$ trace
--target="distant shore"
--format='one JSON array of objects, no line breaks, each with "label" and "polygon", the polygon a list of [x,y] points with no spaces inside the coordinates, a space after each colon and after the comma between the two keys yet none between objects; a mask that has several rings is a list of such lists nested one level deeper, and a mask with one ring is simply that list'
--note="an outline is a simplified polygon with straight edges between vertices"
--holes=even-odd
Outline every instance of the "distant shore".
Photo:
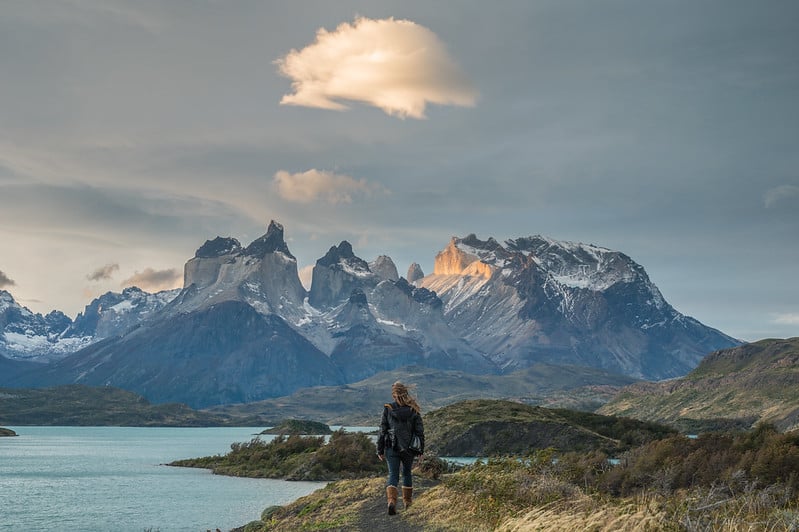
[{"label": "distant shore", "polygon": [[2,427],[0,427],[0,437],[8,437],[17,436],[17,433],[13,430]]}]

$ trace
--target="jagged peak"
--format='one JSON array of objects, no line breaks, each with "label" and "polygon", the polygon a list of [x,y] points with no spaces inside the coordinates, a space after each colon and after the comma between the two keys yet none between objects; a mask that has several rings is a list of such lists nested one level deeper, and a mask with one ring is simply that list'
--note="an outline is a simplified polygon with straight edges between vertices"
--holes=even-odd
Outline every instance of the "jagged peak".
[{"label": "jagged peak", "polygon": [[131,286],[123,289],[122,294],[123,296],[128,297],[145,295],[149,295],[149,293],[136,286]]},{"label": "jagged peak", "polygon": [[290,252],[288,247],[284,239],[284,229],[282,224],[272,220],[269,225],[266,234],[255,240],[243,250],[243,254],[248,256],[263,257],[268,254],[272,253],[279,252],[294,260],[297,260]]},{"label": "jagged peak", "polygon": [[325,256],[317,260],[317,265],[330,268],[339,265],[343,266],[346,265],[348,269],[352,269],[359,273],[370,273],[371,271],[367,262],[355,255],[353,251],[352,246],[348,241],[344,240],[337,246],[332,246],[328,251]]},{"label": "jagged peak", "polygon": [[562,240],[557,240],[550,237],[539,235],[534,235],[505,240],[505,245],[507,249],[512,251],[541,253],[552,248],[562,250],[573,254],[578,253],[587,253],[592,255],[596,255],[610,253],[620,253],[611,249],[593,244],[586,244],[581,242],[577,242]]},{"label": "jagged peak", "polygon": [[492,237],[490,237],[485,241],[480,240],[474,233],[471,233],[465,237],[460,239],[453,237],[453,241],[458,245],[464,245],[473,248],[486,251],[495,251],[498,249],[502,249],[502,245]]},{"label": "jagged peak", "polygon": [[237,252],[241,251],[241,245],[239,241],[232,237],[223,237],[217,236],[215,239],[206,241],[195,253],[195,258],[213,258],[237,253]]},{"label": "jagged peak", "polygon": [[434,308],[441,308],[443,305],[443,301],[437,296],[436,292],[425,288],[416,287],[411,285],[405,278],[401,277],[393,284],[398,288],[403,291],[406,295],[416,301],[416,302],[428,305]]},{"label": "jagged peak", "polygon": [[441,275],[474,275],[489,278],[493,273],[493,268],[502,265],[509,254],[497,241],[491,238],[485,241],[479,240],[474,234],[470,234],[464,238],[452,237],[447,247],[436,255],[434,266],[434,274]]},{"label": "jagged peak", "polygon": [[389,256],[381,255],[374,260],[368,263],[370,271],[377,274],[384,280],[389,280],[396,281],[399,277],[399,275],[395,264]]},{"label": "jagged peak", "polygon": [[409,266],[406,277],[409,283],[413,283],[418,280],[424,278],[424,273],[421,267],[418,263],[414,262]]}]

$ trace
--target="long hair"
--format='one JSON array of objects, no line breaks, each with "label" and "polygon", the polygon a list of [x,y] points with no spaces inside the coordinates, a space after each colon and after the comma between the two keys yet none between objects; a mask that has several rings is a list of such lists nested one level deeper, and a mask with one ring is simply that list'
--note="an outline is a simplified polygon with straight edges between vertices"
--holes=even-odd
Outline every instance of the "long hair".
[{"label": "long hair", "polygon": [[392,386],[392,396],[399,406],[410,406],[416,413],[421,413],[421,409],[415,397],[410,395],[409,388],[400,381],[396,381]]}]

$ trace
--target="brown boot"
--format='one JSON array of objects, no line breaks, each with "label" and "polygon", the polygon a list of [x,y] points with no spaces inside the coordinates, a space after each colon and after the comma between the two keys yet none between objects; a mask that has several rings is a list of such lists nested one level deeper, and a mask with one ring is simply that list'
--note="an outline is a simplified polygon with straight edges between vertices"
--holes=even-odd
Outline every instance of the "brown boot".
[{"label": "brown boot", "polygon": [[387,486],[386,491],[387,495],[388,509],[388,515],[395,515],[398,496],[398,491],[397,487],[393,486]]},{"label": "brown boot", "polygon": [[413,495],[413,487],[408,487],[402,486],[402,496],[404,504],[404,508],[407,509],[411,506]]}]

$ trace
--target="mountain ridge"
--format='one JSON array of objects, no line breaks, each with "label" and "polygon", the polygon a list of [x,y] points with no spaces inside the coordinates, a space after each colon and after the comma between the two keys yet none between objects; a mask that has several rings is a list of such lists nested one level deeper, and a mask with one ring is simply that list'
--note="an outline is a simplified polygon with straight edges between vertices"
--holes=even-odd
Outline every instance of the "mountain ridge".
[{"label": "mountain ridge", "polygon": [[[591,367],[644,379],[660,379],[682,375],[694,368],[708,352],[738,343],[733,339],[673,310],[639,264],[622,253],[599,247],[534,236],[505,240],[454,237],[436,258],[434,273],[411,282],[398,276],[392,258],[382,255],[370,262],[358,257],[347,240],[332,247],[314,264],[310,291],[300,282],[296,260],[285,241],[283,225],[271,220],[266,233],[245,247],[233,237],[217,237],[202,244],[184,266],[184,289],[151,295],[131,287],[118,296],[110,292],[92,302],[74,323],[55,313],[49,319],[64,331],[48,329],[47,338],[75,342],[73,352],[48,358],[50,365],[0,377],[0,384],[33,386],[75,383],[124,386],[153,400],[185,402],[194,406],[258,400],[287,394],[310,384],[342,384],[408,365],[486,375],[510,372],[540,363]],[[10,293],[0,308],[0,356],[8,355],[8,339],[28,327],[48,321],[9,303]],[[255,359],[282,372],[279,379],[251,362]],[[269,345],[276,345],[284,364],[279,366]],[[252,324],[259,334],[243,329],[238,320]],[[180,376],[192,375],[192,384],[179,384]],[[173,394],[157,389],[168,385],[177,388]],[[408,275],[421,276],[421,269],[411,267]],[[35,348],[26,355],[36,360]]]},{"label": "mountain ridge", "polygon": [[658,422],[692,424],[718,420],[751,428],[758,423],[772,423],[782,430],[789,431],[799,427],[799,337],[787,339],[768,339],[714,352],[706,357],[697,368],[682,378],[656,383],[638,383],[622,389],[616,397],[599,409],[599,413],[628,416]]}]

